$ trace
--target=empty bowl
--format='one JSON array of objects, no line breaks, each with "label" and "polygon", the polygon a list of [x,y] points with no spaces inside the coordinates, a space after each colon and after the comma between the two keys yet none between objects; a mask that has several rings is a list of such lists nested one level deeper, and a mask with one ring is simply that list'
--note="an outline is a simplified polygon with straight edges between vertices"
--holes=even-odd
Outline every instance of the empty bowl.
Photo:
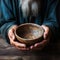
[{"label": "empty bowl", "polygon": [[20,41],[22,43],[29,45],[31,45],[38,42],[42,41],[43,36],[44,32],[44,30],[40,25],[32,23],[25,23],[20,25],[19,25],[16,30],[15,33],[15,35],[18,41]]}]

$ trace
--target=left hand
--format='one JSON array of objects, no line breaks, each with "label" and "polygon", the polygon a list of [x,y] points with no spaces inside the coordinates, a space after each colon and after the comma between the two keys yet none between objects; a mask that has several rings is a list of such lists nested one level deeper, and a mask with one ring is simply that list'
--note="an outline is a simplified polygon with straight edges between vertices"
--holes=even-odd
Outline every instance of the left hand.
[{"label": "left hand", "polygon": [[40,42],[33,44],[35,45],[30,46],[30,50],[42,50],[48,43],[51,37],[51,31],[49,27],[44,25],[40,26],[43,27],[44,31],[45,30],[43,37],[45,39]]}]

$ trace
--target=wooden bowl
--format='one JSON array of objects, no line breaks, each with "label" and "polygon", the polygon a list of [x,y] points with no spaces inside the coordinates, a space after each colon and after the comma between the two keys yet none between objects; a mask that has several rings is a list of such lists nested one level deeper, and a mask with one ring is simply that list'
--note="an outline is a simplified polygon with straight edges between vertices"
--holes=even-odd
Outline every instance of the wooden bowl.
[{"label": "wooden bowl", "polygon": [[17,40],[25,44],[30,45],[35,43],[41,41],[44,33],[44,29],[39,25],[32,23],[25,23],[20,25],[19,25],[16,30],[15,33],[15,37],[16,35]]}]

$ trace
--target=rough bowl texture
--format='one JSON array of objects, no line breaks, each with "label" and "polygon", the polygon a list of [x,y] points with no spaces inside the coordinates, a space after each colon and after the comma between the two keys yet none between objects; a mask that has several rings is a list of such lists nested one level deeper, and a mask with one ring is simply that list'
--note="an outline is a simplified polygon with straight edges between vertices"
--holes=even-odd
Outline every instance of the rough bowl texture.
[{"label": "rough bowl texture", "polygon": [[44,29],[39,25],[32,23],[27,23],[19,25],[15,32],[15,33],[17,40],[28,45],[30,45],[42,40],[43,35],[44,31]]}]

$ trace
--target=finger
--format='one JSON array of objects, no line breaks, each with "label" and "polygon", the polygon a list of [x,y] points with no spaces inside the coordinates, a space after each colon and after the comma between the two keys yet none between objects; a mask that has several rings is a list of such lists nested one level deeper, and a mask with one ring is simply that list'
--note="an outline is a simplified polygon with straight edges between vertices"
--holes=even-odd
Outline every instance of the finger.
[{"label": "finger", "polygon": [[33,50],[42,50],[47,44],[48,46],[49,38],[46,40],[44,40],[31,46],[30,49]]},{"label": "finger", "polygon": [[17,42],[13,42],[12,46],[13,44],[17,49],[22,50],[29,50],[29,48],[26,48],[26,45],[22,43]]},{"label": "finger", "polygon": [[47,40],[43,40],[43,41],[35,44],[34,47],[42,47],[46,45],[47,44]]},{"label": "finger", "polygon": [[27,46],[25,44],[14,41],[12,41],[12,45],[13,45],[20,48],[25,48]]},{"label": "finger", "polygon": [[46,43],[47,40],[45,40],[39,43],[37,43],[33,46],[34,47],[30,49],[33,50],[41,50],[45,47]]},{"label": "finger", "polygon": [[45,39],[47,39],[48,35],[47,31],[46,33],[45,31],[43,37]]},{"label": "finger", "polygon": [[44,39],[47,39],[49,31],[48,29],[45,29],[44,36],[43,34]]},{"label": "finger", "polygon": [[10,40],[10,41],[15,40],[15,36],[13,31],[14,31],[12,28],[10,31],[9,29],[8,36]]},{"label": "finger", "polygon": [[47,40],[43,40],[43,41],[35,44],[31,46],[30,45],[30,49],[41,48],[42,47],[46,44]]},{"label": "finger", "polygon": [[43,49],[42,48],[31,46],[30,49],[31,50],[33,51],[34,49],[34,51],[39,50]]},{"label": "finger", "polygon": [[11,40],[15,40],[15,35],[13,34],[11,35],[9,35],[9,39]]},{"label": "finger", "polygon": [[33,49],[34,48],[33,44],[31,47],[30,45],[30,49]]},{"label": "finger", "polygon": [[47,26],[43,25],[41,26],[43,27],[45,31],[43,36],[45,40],[46,38],[47,40],[47,38],[49,34],[48,35],[49,31],[49,28]]},{"label": "finger", "polygon": [[11,34],[13,35],[9,35],[10,43],[11,45],[14,40],[15,40],[15,36],[12,32]]}]

